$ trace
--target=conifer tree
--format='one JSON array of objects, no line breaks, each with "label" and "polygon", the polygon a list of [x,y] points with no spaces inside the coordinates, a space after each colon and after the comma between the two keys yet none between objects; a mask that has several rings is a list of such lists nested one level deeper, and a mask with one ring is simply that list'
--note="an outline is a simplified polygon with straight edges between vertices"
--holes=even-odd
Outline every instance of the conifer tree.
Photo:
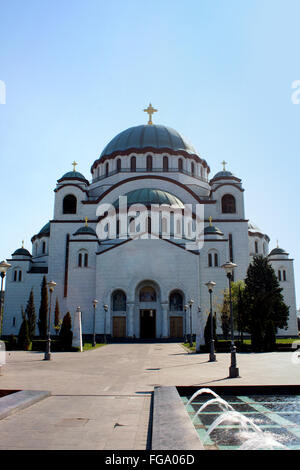
[{"label": "conifer tree", "polygon": [[62,323],[59,336],[61,341],[62,347],[64,350],[68,350],[72,347],[72,342],[73,334],[71,330],[72,326],[72,322],[70,313],[68,311],[67,313],[64,317]]},{"label": "conifer tree", "polygon": [[22,350],[26,350],[30,349],[31,341],[30,342],[29,328],[28,321],[26,317],[26,313],[24,311],[23,306],[21,310],[22,318],[23,320],[19,331],[17,343],[18,348]]},{"label": "conifer tree", "polygon": [[62,322],[60,319],[60,311],[58,298],[56,297],[55,311],[54,316],[54,327],[56,331],[56,333],[57,335],[59,331],[61,326]]},{"label": "conifer tree", "polygon": [[255,257],[249,266],[245,282],[244,301],[244,324],[251,336],[253,351],[265,351],[274,348],[274,344],[278,327],[282,329],[287,327],[289,312],[289,307],[285,304],[281,293],[282,289],[276,276],[275,272],[268,259],[260,255]]},{"label": "conifer tree", "polygon": [[36,318],[34,300],[33,288],[30,293],[25,312],[26,317],[28,324],[29,332],[29,336],[31,340],[35,336],[36,324]]},{"label": "conifer tree", "polygon": [[41,286],[41,299],[39,311],[39,319],[38,323],[39,333],[42,338],[46,338],[47,334],[48,309],[49,308],[48,295],[47,280],[45,275],[43,279]]}]

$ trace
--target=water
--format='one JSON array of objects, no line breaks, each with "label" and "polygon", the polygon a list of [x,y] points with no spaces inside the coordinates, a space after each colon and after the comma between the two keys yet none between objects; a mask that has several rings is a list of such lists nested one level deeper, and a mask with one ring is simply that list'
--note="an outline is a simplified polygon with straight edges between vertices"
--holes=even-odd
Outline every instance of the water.
[{"label": "water", "polygon": [[[235,449],[240,450],[279,450],[300,449],[300,395],[260,395],[220,397],[217,393],[207,388],[203,388],[197,391],[186,403],[192,406],[188,409],[201,441],[207,446],[213,446],[223,450]],[[214,398],[203,397],[204,394],[211,394]],[[195,413],[190,413],[192,408]]]},{"label": "water", "polygon": [[215,398],[207,401],[207,402],[203,404],[197,412],[193,419],[193,421],[197,418],[200,413],[204,411],[204,409],[211,405],[216,404],[223,410],[230,410],[234,411],[233,407],[227,402],[221,398],[219,397],[220,398]]},{"label": "water", "polygon": [[193,395],[188,402],[186,406],[190,405],[194,400],[196,398],[201,395],[205,393],[210,394],[217,398],[221,398],[215,392],[207,388],[203,388],[194,393]]}]

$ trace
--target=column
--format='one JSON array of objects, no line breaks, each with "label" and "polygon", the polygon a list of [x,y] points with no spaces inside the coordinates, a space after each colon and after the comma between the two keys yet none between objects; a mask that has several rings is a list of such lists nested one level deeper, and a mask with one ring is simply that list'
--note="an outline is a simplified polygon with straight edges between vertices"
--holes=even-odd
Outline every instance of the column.
[{"label": "column", "polygon": [[134,312],[135,304],[132,302],[127,302],[127,319],[128,323],[127,330],[127,334],[129,338],[133,338],[134,336]]},{"label": "column", "polygon": [[74,315],[73,333],[72,346],[79,349],[81,353],[83,351],[82,340],[82,329],[81,316],[81,312],[80,307],[77,307],[76,311]]},{"label": "column", "polygon": [[168,302],[166,302],[161,304],[162,312],[162,327],[161,334],[162,338],[168,338],[168,306],[169,306]]}]

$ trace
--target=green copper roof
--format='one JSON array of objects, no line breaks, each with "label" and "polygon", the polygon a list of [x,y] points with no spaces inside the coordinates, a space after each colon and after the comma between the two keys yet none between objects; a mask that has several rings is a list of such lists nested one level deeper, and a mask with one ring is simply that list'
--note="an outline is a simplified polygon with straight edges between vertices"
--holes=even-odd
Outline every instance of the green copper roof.
[{"label": "green copper roof", "polygon": [[214,226],[206,226],[204,230],[204,234],[209,234],[207,235],[212,234],[212,235],[214,234],[223,235],[223,234],[220,229]]},{"label": "green copper roof", "polygon": [[[179,198],[168,192],[159,189],[145,188],[134,190],[124,195],[127,196],[127,205],[129,206],[133,204],[137,204],[138,203],[146,205],[155,204],[160,204],[172,205],[178,208],[184,208],[184,204]],[[120,206],[119,205],[119,199],[112,204],[116,207]]]},{"label": "green copper roof", "polygon": [[40,234],[49,234],[50,232],[50,222],[49,222],[43,226],[39,233]]},{"label": "green copper roof", "polygon": [[141,149],[149,147],[157,149],[168,149],[178,151],[183,150],[192,154],[197,154],[197,153],[193,146],[179,133],[175,130],[169,127],[161,125],[140,125],[138,126],[132,127],[123,131],[113,138],[105,148],[101,154],[101,157],[113,154],[114,152],[123,151],[131,149]]},{"label": "green copper roof", "polygon": [[83,174],[79,173],[81,172],[74,171],[70,171],[66,173],[57,181],[60,181],[64,179],[79,179],[87,181]]},{"label": "green copper roof", "polygon": [[17,255],[26,256],[31,256],[30,252],[26,249],[22,247],[22,248],[17,249],[12,255],[13,256]]},{"label": "green copper roof", "polygon": [[88,226],[82,226],[84,227],[80,227],[74,234],[75,235],[90,235],[97,236],[97,235],[94,229]]}]

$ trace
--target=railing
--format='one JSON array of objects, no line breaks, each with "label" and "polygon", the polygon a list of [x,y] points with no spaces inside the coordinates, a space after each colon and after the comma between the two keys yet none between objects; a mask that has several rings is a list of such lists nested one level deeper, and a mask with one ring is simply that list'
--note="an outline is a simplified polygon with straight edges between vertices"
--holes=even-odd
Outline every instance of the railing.
[{"label": "railing", "polygon": [[119,173],[174,173],[180,173],[194,178],[207,183],[208,179],[201,176],[196,175],[191,172],[181,169],[171,169],[169,168],[168,170],[159,168],[154,168],[151,170],[144,169],[140,168],[133,170],[129,168],[120,168],[122,169],[117,169],[107,173],[104,175],[98,177],[89,182],[92,183],[97,183],[95,182],[101,181],[111,176],[115,175]]}]

